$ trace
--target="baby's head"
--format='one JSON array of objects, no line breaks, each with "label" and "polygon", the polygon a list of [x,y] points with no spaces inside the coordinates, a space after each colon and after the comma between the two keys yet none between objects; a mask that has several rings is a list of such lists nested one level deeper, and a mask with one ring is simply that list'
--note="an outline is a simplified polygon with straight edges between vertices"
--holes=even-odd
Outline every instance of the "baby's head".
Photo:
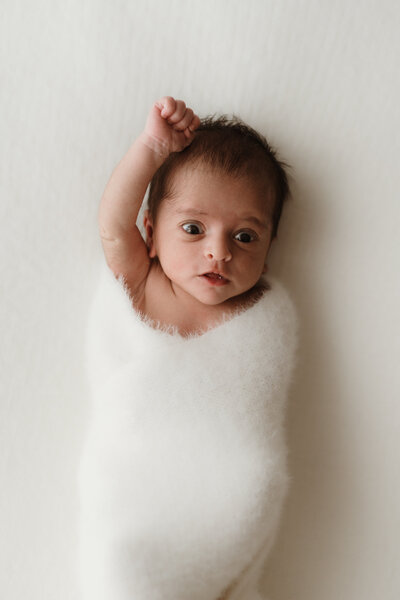
[{"label": "baby's head", "polygon": [[165,273],[174,284],[207,304],[216,304],[251,289],[258,281],[265,270],[266,259],[271,242],[276,236],[283,205],[289,193],[286,165],[277,159],[276,153],[262,136],[239,120],[221,117],[203,119],[191,144],[181,152],[171,154],[155,174],[150,185],[147,209],[144,220],[150,257],[158,261]]}]

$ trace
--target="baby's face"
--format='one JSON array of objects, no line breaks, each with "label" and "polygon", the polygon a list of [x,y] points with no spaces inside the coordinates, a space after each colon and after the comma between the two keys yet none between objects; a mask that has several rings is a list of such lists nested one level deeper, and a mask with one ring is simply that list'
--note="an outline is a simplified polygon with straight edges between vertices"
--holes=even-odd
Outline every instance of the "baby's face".
[{"label": "baby's face", "polygon": [[159,207],[150,250],[150,257],[158,256],[162,268],[177,294],[188,294],[204,304],[213,305],[219,304],[252,288],[258,281],[263,271],[271,239],[271,221],[268,211],[268,202],[247,178],[236,178],[213,170],[205,166],[178,170],[173,180],[173,197],[162,201]]}]

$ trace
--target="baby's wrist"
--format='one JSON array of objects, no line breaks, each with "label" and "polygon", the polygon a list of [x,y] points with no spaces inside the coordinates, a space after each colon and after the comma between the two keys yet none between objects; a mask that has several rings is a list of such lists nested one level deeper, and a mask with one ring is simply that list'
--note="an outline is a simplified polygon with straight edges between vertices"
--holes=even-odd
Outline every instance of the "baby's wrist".
[{"label": "baby's wrist", "polygon": [[159,161],[163,162],[171,154],[168,144],[162,140],[149,135],[144,130],[139,137],[138,141],[149,150],[150,150],[158,162]]}]

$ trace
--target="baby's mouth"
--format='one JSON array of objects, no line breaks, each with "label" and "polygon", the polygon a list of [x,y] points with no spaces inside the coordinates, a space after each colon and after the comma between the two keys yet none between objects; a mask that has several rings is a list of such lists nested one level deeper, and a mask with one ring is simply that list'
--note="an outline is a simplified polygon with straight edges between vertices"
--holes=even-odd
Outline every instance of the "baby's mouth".
[{"label": "baby's mouth", "polygon": [[207,273],[204,273],[202,276],[207,278],[211,280],[223,282],[228,282],[229,280],[223,276],[217,273],[211,272]]},{"label": "baby's mouth", "polygon": [[208,277],[213,278],[223,279],[223,276],[216,273],[211,272],[209,273],[205,273],[204,275]]}]

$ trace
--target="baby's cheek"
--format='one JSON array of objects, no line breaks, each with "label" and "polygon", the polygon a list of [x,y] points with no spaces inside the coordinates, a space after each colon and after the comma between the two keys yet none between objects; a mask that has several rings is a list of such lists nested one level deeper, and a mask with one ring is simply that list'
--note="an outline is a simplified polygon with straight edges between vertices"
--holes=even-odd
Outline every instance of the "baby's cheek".
[{"label": "baby's cheek", "polygon": [[187,272],[190,264],[190,259],[187,252],[183,249],[178,246],[170,250],[164,254],[162,264],[164,271],[169,278],[174,279],[178,279]]}]

